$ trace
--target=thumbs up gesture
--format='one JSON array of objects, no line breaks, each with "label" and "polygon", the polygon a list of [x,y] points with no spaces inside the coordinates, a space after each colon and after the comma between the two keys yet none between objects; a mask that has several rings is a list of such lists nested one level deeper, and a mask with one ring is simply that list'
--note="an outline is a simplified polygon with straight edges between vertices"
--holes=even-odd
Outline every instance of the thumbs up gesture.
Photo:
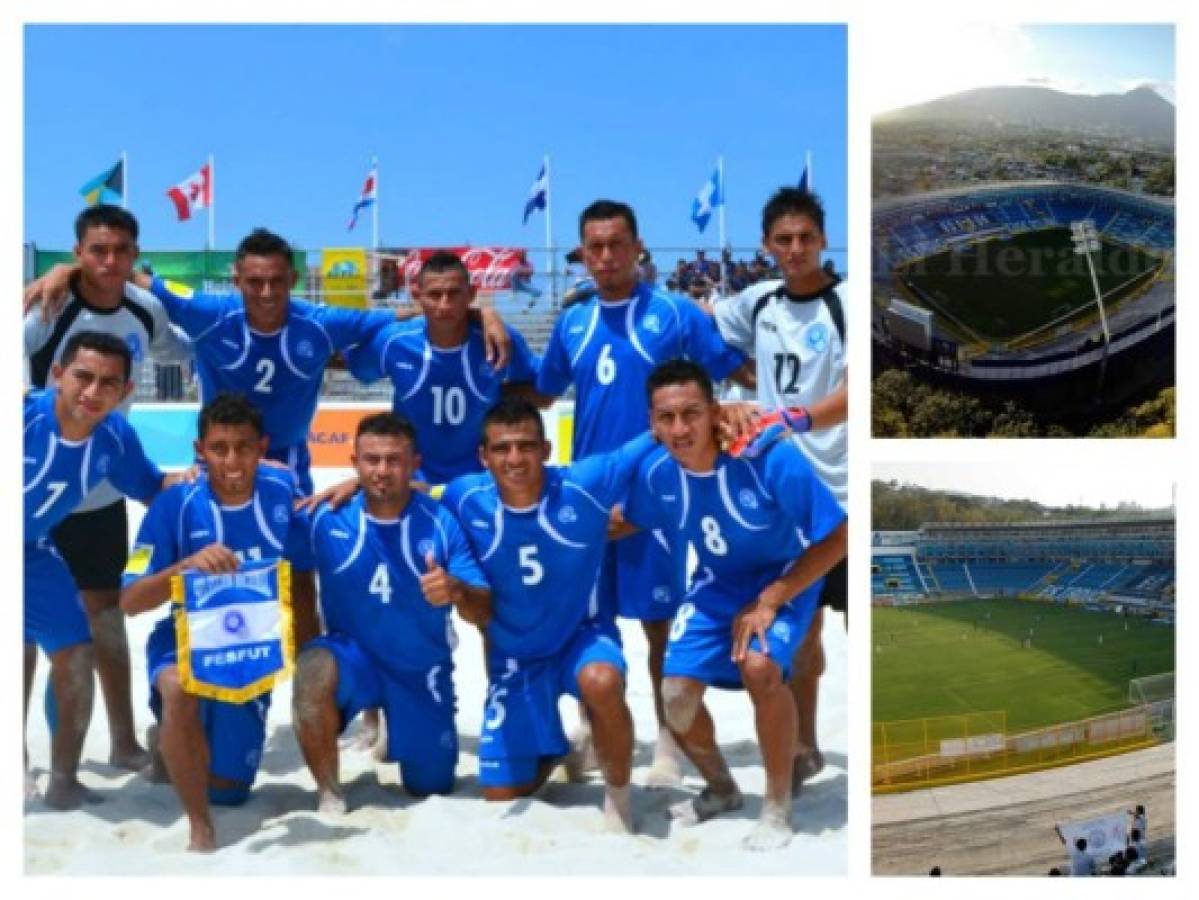
[{"label": "thumbs up gesture", "polygon": [[462,586],[460,581],[452,576],[436,561],[433,551],[429,550],[426,554],[425,560],[427,569],[426,573],[420,576],[420,586],[426,600],[431,605],[440,607],[457,602],[462,598]]}]

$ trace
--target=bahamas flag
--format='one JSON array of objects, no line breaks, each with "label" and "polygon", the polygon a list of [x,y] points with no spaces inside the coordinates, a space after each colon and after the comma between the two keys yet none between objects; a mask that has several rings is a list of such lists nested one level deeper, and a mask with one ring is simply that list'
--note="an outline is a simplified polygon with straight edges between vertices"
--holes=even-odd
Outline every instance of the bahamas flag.
[{"label": "bahamas flag", "polygon": [[113,167],[90,180],[79,189],[90,207],[105,202],[120,202],[124,195],[124,158],[122,157]]},{"label": "bahamas flag", "polygon": [[234,703],[244,703],[271,690],[275,683],[292,675],[295,653],[290,590],[290,567],[285,559],[245,563],[236,573],[211,575],[196,571],[185,572],[171,579],[177,641],[178,666],[184,690],[194,695]]}]

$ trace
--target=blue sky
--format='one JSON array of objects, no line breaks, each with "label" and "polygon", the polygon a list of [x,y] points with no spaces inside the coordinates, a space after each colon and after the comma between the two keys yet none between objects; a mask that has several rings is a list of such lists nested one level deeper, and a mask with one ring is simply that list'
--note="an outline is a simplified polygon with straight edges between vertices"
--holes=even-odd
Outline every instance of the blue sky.
[{"label": "blue sky", "polygon": [[1175,28],[1167,24],[1019,24],[1000,22],[974,22],[916,16],[907,21],[868,31],[872,46],[871,58],[891,64],[874,66],[868,83],[871,112],[883,112],[977,87],[1003,85],[1040,85],[1072,93],[1088,94],[1121,93],[1148,83],[1170,102],[1175,102]]},{"label": "blue sky", "polygon": [[25,239],[47,249],[69,247],[71,221],[82,205],[78,187],[128,153],[130,206],[141,222],[145,249],[199,249],[205,240],[205,219],[177,223],[164,191],[216,157],[216,245],[227,249],[255,225],[271,227],[306,249],[369,243],[369,214],[351,235],[344,228],[374,153],[380,158],[380,236],[384,245],[544,245],[544,221],[538,213],[522,228],[522,206],[545,153],[551,157],[554,244],[573,246],[578,212],[601,195],[633,203],[648,247],[716,246],[716,219],[701,236],[689,218],[690,203],[722,154],[725,159],[727,240],[736,247],[757,246],[761,205],[775,187],[798,180],[806,150],[812,153],[816,189],[826,201],[830,247],[846,246],[846,30],[840,25],[499,25],[267,25],[30,25],[25,27]]}]

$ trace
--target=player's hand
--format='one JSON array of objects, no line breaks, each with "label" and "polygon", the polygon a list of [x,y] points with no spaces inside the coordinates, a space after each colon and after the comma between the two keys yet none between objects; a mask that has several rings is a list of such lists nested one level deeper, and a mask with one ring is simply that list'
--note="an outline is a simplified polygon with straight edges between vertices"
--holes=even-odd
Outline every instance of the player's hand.
[{"label": "player's hand", "polygon": [[615,506],[611,508],[607,530],[607,537],[608,541],[618,540],[638,532],[639,528],[625,519],[621,507]]},{"label": "player's hand", "polygon": [[811,417],[805,407],[792,407],[770,412],[758,418],[754,423],[751,430],[739,436],[729,447],[728,453],[735,457],[743,456],[750,459],[760,456],[777,441],[797,433],[805,433],[811,430]]},{"label": "player's hand", "polygon": [[733,646],[732,659],[736,664],[747,660],[751,639],[756,636],[760,646],[760,652],[765,655],[769,655],[769,649],[766,637],[766,633],[773,623],[777,615],[777,610],[770,605],[757,601],[739,614],[733,622]]},{"label": "player's hand", "polygon": [[232,550],[219,543],[213,543],[184,559],[181,565],[182,569],[196,569],[209,574],[227,574],[235,572],[240,568],[240,561]]},{"label": "player's hand", "polygon": [[77,265],[70,265],[59,263],[50,269],[46,274],[30,283],[25,289],[23,299],[23,313],[28,314],[31,309],[40,304],[42,323],[48,323],[55,318],[65,305],[69,291],[70,277],[81,268]]},{"label": "player's hand", "polygon": [[332,510],[336,510],[352,499],[360,486],[358,478],[354,477],[310,496],[298,499],[293,506],[296,511],[312,513],[321,502],[327,502]]},{"label": "player's hand", "polygon": [[719,407],[719,416],[717,424],[718,438],[723,440],[725,444],[731,444],[744,434],[752,431],[755,421],[762,412],[755,402],[739,402],[721,403]]},{"label": "player's hand", "polygon": [[194,484],[204,470],[199,464],[193,463],[192,465],[180,471],[164,475],[161,487],[162,491],[179,484]]},{"label": "player's hand", "polygon": [[479,311],[486,351],[486,358],[493,368],[497,370],[504,368],[511,359],[511,339],[507,330],[497,312],[491,307],[481,307]]},{"label": "player's hand", "polygon": [[420,576],[420,586],[426,600],[433,606],[440,607],[454,603],[461,599],[462,592],[459,581],[448,573],[435,559],[433,551],[426,552],[426,560],[427,572]]}]

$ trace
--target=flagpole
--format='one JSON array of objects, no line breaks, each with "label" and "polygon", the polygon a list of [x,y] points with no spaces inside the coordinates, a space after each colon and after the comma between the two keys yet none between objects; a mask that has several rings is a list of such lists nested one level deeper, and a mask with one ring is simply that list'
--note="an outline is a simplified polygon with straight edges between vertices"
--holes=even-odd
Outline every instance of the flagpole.
[{"label": "flagpole", "polygon": [[811,154],[810,148],[806,152],[805,167],[808,174],[808,190],[810,194],[814,189],[814,180],[812,171]]},{"label": "flagpole", "polygon": [[121,205],[123,209],[128,209],[128,195],[129,177],[126,152],[123,150],[121,154],[122,188],[122,201]]},{"label": "flagpole", "polygon": [[551,208],[552,204],[550,166],[549,157],[547,153],[543,158],[543,163],[546,175],[546,198],[545,221],[545,244],[548,257],[547,269],[550,276],[551,295],[556,297],[555,261],[552,243],[551,216]]},{"label": "flagpole", "polygon": [[215,248],[215,171],[214,158],[211,153],[208,159],[209,175],[208,233],[208,250],[212,252]]},{"label": "flagpole", "polygon": [[378,160],[377,156],[372,156],[372,171],[374,178],[374,191],[375,195],[372,207],[372,246],[376,253],[376,257],[380,246],[379,241],[379,208],[381,200],[379,189],[379,179]]},{"label": "flagpole", "polygon": [[726,203],[724,166],[722,156],[718,156],[717,165],[718,172],[719,208],[719,245],[717,259],[720,272],[720,292],[723,297],[726,293],[726,277],[723,254],[725,243],[725,207]]}]

